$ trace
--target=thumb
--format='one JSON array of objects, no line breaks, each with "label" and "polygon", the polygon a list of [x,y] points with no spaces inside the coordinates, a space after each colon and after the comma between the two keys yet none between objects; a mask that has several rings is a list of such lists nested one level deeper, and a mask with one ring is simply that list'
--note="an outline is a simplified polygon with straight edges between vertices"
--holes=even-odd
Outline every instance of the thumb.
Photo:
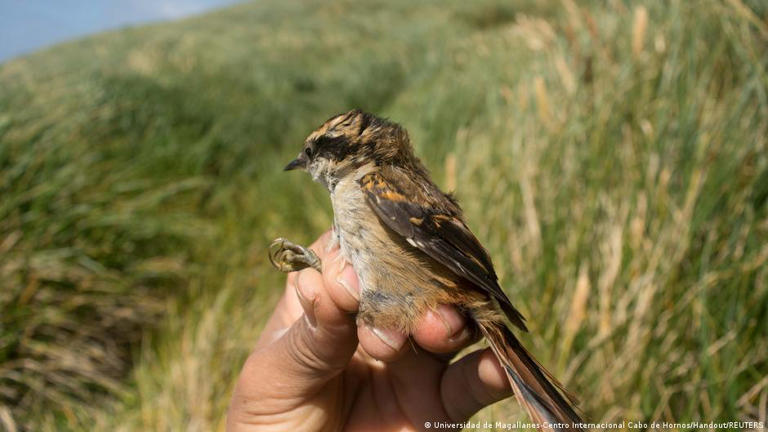
[{"label": "thumb", "polygon": [[314,395],[330,380],[338,375],[347,366],[358,344],[356,327],[353,316],[338,307],[332,299],[320,273],[311,268],[300,271],[293,279],[297,295],[304,311],[303,317],[294,322],[280,338],[252,353],[244,365],[233,396],[233,406],[236,402],[259,401],[258,407],[247,407],[246,411],[254,415],[254,410],[278,412],[296,407]]},{"label": "thumb", "polygon": [[340,308],[330,295],[329,287],[325,286],[323,275],[312,269],[307,269],[299,273],[295,281],[297,295],[304,311],[304,316],[293,324],[284,336],[275,343],[274,349],[280,372],[284,379],[294,381],[291,385],[301,385],[303,392],[309,391],[333,378],[347,366],[358,344],[356,324],[352,315]]}]

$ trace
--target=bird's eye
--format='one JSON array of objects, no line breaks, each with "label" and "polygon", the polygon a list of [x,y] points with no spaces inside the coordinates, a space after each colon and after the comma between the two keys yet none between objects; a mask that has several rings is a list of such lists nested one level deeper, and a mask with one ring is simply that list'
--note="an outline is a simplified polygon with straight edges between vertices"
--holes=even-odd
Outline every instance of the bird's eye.
[{"label": "bird's eye", "polygon": [[310,158],[312,158],[313,154],[314,153],[312,148],[310,147],[306,147],[304,151],[306,155]]}]

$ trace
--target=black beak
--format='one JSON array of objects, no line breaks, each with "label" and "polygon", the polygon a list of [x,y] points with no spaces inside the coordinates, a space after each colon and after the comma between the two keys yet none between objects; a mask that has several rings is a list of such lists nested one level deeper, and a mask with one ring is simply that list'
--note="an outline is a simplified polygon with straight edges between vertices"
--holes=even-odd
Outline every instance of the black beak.
[{"label": "black beak", "polygon": [[300,168],[305,169],[307,160],[304,156],[304,153],[300,153],[298,157],[290,162],[284,167],[284,171],[288,171],[293,170]]}]

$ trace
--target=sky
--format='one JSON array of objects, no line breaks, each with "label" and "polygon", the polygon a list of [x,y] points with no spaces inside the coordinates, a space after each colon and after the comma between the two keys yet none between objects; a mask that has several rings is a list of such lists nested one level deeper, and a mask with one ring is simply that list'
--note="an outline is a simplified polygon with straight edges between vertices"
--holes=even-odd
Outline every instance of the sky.
[{"label": "sky", "polygon": [[101,31],[149,22],[176,19],[200,13],[210,9],[236,3],[242,0],[0,0],[0,62],[58,43]]}]

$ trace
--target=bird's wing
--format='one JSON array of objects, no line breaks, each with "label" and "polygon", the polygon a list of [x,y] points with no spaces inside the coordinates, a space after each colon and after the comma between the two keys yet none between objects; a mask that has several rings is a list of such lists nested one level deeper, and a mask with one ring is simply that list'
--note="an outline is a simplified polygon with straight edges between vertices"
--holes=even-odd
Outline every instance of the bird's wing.
[{"label": "bird's wing", "polygon": [[365,175],[359,181],[368,203],[385,225],[406,239],[408,243],[417,248],[455,273],[495,298],[510,321],[521,329],[526,330],[523,317],[513,306],[498,284],[497,277],[488,254],[462,220],[459,207],[441,192],[431,183],[421,185],[401,170],[393,167],[386,167]]}]

